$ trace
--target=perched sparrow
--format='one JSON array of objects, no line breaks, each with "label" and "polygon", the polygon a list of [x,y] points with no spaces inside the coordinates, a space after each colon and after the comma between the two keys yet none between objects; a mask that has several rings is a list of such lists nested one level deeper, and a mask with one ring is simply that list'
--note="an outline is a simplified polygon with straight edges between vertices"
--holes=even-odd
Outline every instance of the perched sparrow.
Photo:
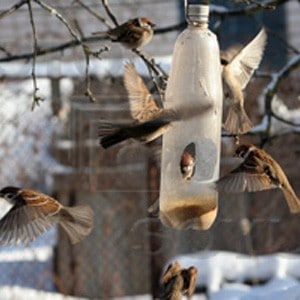
[{"label": "perched sparrow", "polygon": [[161,299],[172,300],[182,299],[182,295],[186,295],[191,298],[196,288],[197,270],[196,268],[192,266],[187,269],[182,269],[177,260],[169,265],[164,274],[162,278],[162,294]]},{"label": "perched sparrow", "polygon": [[181,266],[178,261],[175,261],[168,265],[168,266],[163,275],[162,279],[162,283],[164,284],[168,282],[172,277],[179,273],[180,273],[181,269],[182,269]]},{"label": "perched sparrow", "polygon": [[153,28],[155,24],[145,17],[140,17],[142,18],[137,18],[131,19],[124,23],[106,32],[94,32],[93,35],[106,35],[114,42],[119,42],[125,47],[129,49],[135,49],[144,46],[150,42],[153,36]]},{"label": "perched sparrow", "polygon": [[181,276],[183,277],[184,281],[183,294],[189,296],[187,297],[191,297],[194,293],[196,288],[196,284],[198,272],[197,268],[196,268],[192,266],[187,269],[183,269],[181,272]]},{"label": "perched sparrow", "polygon": [[0,244],[9,244],[21,242],[25,244],[32,241],[46,231],[55,224],[60,224],[68,234],[72,244],[74,244],[80,241],[91,232],[93,225],[93,212],[89,206],[65,207],[57,201],[49,196],[29,189],[22,189],[15,187],[6,187],[0,190],[0,200],[1,206],[5,207],[5,211],[2,210],[0,222]]},{"label": "perched sparrow", "polygon": [[289,208],[292,213],[296,213],[300,212],[300,201],[296,195],[280,165],[268,154],[263,150],[256,147],[250,144],[251,145],[242,145],[237,148],[234,155],[244,159],[243,163],[227,175],[219,179],[217,183],[218,190],[233,193],[237,193],[246,191],[251,192],[277,188],[282,189]]},{"label": "perched sparrow", "polygon": [[164,284],[162,293],[160,299],[163,300],[181,300],[182,298],[182,292],[184,288],[184,279],[179,272],[178,274],[174,275],[169,281]]},{"label": "perched sparrow", "polygon": [[135,123],[128,125],[124,125],[108,123],[101,123],[99,129],[100,144],[106,149],[125,140],[132,138],[144,142],[150,142],[157,138],[166,132],[174,122],[194,117],[203,113],[211,107],[194,107],[188,106],[170,110],[159,108],[151,94],[142,79],[138,74],[132,64],[125,65],[124,83],[129,96],[130,111]]},{"label": "perched sparrow", "polygon": [[230,102],[224,127],[226,130],[233,134],[242,134],[250,130],[253,126],[244,109],[244,100],[243,91],[247,85],[253,73],[258,67],[262,58],[262,57],[266,43],[267,37],[265,29],[262,29],[253,40],[232,57],[229,57],[232,49],[222,53],[221,54],[222,75],[224,90],[224,94],[228,96]]},{"label": "perched sparrow", "polygon": [[180,164],[180,169],[182,176],[182,178],[186,180],[190,180],[194,174],[195,172],[196,161],[195,158],[195,151],[191,151],[194,149],[189,149],[188,145],[184,150],[181,157]]}]

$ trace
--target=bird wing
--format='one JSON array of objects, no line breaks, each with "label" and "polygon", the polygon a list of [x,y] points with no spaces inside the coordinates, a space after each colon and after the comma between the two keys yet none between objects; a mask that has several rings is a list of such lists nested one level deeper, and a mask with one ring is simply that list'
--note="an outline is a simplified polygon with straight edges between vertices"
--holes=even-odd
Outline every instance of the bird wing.
[{"label": "bird wing", "polygon": [[254,160],[250,161],[245,160],[242,164],[228,174],[218,180],[217,185],[218,190],[230,193],[252,192],[264,190],[277,188],[265,171],[263,165],[259,164],[259,162]]},{"label": "bird wing", "polygon": [[147,121],[158,115],[162,110],[162,109],[158,107],[155,100],[149,91],[143,80],[139,75],[136,70],[134,64],[130,63],[125,64],[124,80],[124,84],[126,89],[128,93],[129,99],[130,111],[133,118],[139,122]]},{"label": "bird wing", "polygon": [[57,218],[52,218],[50,217],[59,210],[61,206],[59,203],[49,196],[29,190],[22,190],[21,194],[26,202],[21,204],[17,203],[0,221],[0,244],[11,244],[21,242],[25,244],[35,239],[47,230],[57,222]]},{"label": "bird wing", "polygon": [[248,83],[253,73],[258,67],[261,61],[265,47],[267,39],[267,35],[265,30],[266,29],[262,28],[252,41],[251,41],[234,56],[230,62],[230,67],[234,75],[239,82],[243,90]]}]

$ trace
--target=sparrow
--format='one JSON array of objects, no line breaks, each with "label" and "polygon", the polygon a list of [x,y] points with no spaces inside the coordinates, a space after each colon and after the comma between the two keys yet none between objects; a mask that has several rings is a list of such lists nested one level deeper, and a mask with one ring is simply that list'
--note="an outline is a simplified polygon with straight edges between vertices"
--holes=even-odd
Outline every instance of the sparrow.
[{"label": "sparrow", "polygon": [[162,294],[161,299],[172,300],[182,299],[182,295],[186,295],[190,298],[193,294],[195,290],[196,286],[197,272],[198,274],[197,268],[192,266],[187,269],[182,269],[178,261],[175,261],[168,266],[162,278]]},{"label": "sparrow", "polygon": [[184,286],[184,278],[180,275],[182,274],[178,273],[172,277],[169,281],[164,284],[160,299],[163,300],[181,300],[182,298],[182,293]]},{"label": "sparrow", "polygon": [[249,42],[246,46],[233,55],[234,49],[229,49],[225,52],[221,52],[220,54],[222,70],[222,78],[225,96],[229,99],[229,106],[225,122],[223,127],[229,132],[238,135],[248,132],[253,126],[253,125],[244,108],[244,99],[243,92],[255,70],[257,69],[261,61],[266,44],[267,38],[265,29],[263,27],[253,40]]},{"label": "sparrow", "polygon": [[183,293],[183,295],[187,295],[190,298],[194,293],[196,288],[196,284],[198,272],[197,268],[193,266],[192,266],[187,269],[182,269],[181,274],[184,280]]},{"label": "sparrow", "polygon": [[125,65],[124,82],[125,87],[128,93],[130,112],[134,122],[128,125],[107,123],[102,122],[99,127],[99,131],[100,143],[104,149],[106,149],[114,145],[131,138],[139,141],[148,143],[156,139],[165,133],[171,127],[174,122],[194,117],[208,110],[211,106],[199,107],[184,106],[174,109],[164,109],[159,107],[142,79],[137,72],[133,64],[130,63]]},{"label": "sparrow", "polygon": [[162,277],[162,283],[164,284],[168,282],[171,278],[181,271],[181,266],[178,261],[173,261],[175,262],[170,263],[164,273]]},{"label": "sparrow", "polygon": [[245,145],[240,145],[235,152],[235,156],[239,157],[244,159],[243,163],[226,175],[218,180],[217,187],[219,191],[224,191],[229,193],[252,192],[270,189],[280,188],[282,190],[291,213],[300,213],[300,200],[296,195],[280,165],[267,153],[263,150],[251,144],[247,144]]},{"label": "sparrow", "polygon": [[154,140],[166,132],[170,127],[174,121],[180,120],[180,114],[172,110],[168,110],[156,117],[148,121],[136,124],[132,124],[123,126],[117,124],[116,127],[109,125],[108,129],[105,129],[105,124],[102,124],[99,131],[100,141],[101,146],[105,149],[131,138],[146,143],[150,142]]},{"label": "sparrow", "polygon": [[64,229],[68,235],[72,244],[78,243],[80,241],[91,232],[93,225],[93,212],[89,206],[84,206],[66,207],[53,198],[45,194],[29,189],[24,189],[10,186],[0,189],[1,216],[0,223],[0,244],[5,244],[9,245],[15,243],[21,242],[25,245],[34,240],[43,233],[56,224],[60,224]]},{"label": "sparrow", "polygon": [[155,25],[151,20],[145,17],[131,19],[124,23],[116,27],[105,32],[95,32],[91,34],[96,35],[105,35],[109,37],[112,42],[118,42],[122,44],[125,48],[132,49],[136,49],[146,45],[150,42],[153,36],[153,29]]},{"label": "sparrow", "polygon": [[184,150],[181,156],[180,165],[180,169],[182,177],[182,178],[186,180],[190,180],[193,176],[195,172],[196,163],[195,154],[195,149],[190,149],[195,147],[188,147],[195,144],[189,144]]}]

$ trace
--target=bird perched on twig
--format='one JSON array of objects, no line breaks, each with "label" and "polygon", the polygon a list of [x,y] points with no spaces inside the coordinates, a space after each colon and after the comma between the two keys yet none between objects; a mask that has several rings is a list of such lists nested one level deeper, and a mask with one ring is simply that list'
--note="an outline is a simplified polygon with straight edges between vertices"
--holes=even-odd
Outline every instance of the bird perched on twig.
[{"label": "bird perched on twig", "polygon": [[229,99],[229,106],[225,122],[224,123],[224,128],[229,132],[233,134],[242,134],[248,132],[253,127],[252,123],[246,113],[244,107],[244,99],[243,92],[255,70],[257,69],[261,61],[266,43],[267,37],[265,29],[263,27],[253,40],[249,42],[246,46],[232,56],[232,52],[236,52],[235,49],[230,49],[225,52],[221,52],[222,76],[225,96]]},{"label": "bird perched on twig", "polygon": [[1,219],[0,220],[0,244],[11,244],[21,242],[25,244],[32,241],[56,224],[60,224],[64,229],[68,235],[73,245],[80,241],[91,232],[93,225],[93,212],[89,206],[85,206],[65,207],[52,197],[39,192],[28,189],[23,189],[15,187],[6,187],[0,190]]},{"label": "bird perched on twig", "polygon": [[289,208],[292,213],[296,213],[300,212],[300,201],[290,184],[284,172],[280,166],[269,154],[253,145],[249,144],[250,145],[240,145],[235,152],[235,156],[240,157],[244,159],[243,163],[233,170],[230,173],[219,179],[217,183],[217,187],[219,191],[224,191],[229,193],[252,192],[270,189],[279,188],[282,190]]},{"label": "bird perched on twig", "polygon": [[164,109],[159,107],[142,79],[137,72],[133,64],[129,63],[125,65],[124,84],[128,92],[129,98],[130,113],[135,122],[129,125],[122,125],[118,124],[114,125],[110,122],[108,123],[102,122],[99,127],[100,144],[106,149],[125,140],[132,138],[144,142],[149,142],[154,140],[166,132],[174,122],[191,118],[206,112],[211,106],[200,106],[195,107],[187,105],[172,109]]},{"label": "bird perched on twig", "polygon": [[119,42],[125,47],[129,49],[136,49],[146,45],[150,42],[153,36],[153,28],[155,25],[151,20],[145,17],[131,19],[124,23],[116,27],[105,32],[95,32],[91,34],[96,35],[105,35],[109,37],[112,42]]}]

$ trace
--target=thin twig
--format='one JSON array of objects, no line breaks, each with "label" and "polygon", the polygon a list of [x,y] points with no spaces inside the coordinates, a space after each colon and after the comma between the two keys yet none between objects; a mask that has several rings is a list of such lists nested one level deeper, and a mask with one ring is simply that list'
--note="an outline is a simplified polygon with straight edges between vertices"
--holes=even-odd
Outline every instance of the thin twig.
[{"label": "thin twig", "polygon": [[296,123],[292,121],[286,119],[280,116],[276,113],[273,110],[272,113],[272,117],[273,117],[278,120],[281,121],[281,122],[286,124],[289,125],[296,127],[300,127],[300,123]]},{"label": "thin twig", "polygon": [[69,32],[79,44],[82,44],[82,40],[72,28],[69,24],[67,20],[54,8],[43,2],[39,0],[32,0],[34,1],[47,11],[52,15],[53,15],[61,21],[65,26],[68,30]]},{"label": "thin twig", "polygon": [[87,5],[85,4],[80,0],[73,0],[81,6],[86,10],[93,16],[101,22],[106,25],[108,29],[111,29],[112,27],[106,19],[99,14],[93,10]]},{"label": "thin twig", "polygon": [[22,6],[28,2],[28,0],[21,0],[21,1],[15,4],[11,7],[10,8],[5,10],[0,13],[0,19],[5,17],[11,14],[17,10]]},{"label": "thin twig", "polygon": [[38,91],[39,89],[37,84],[36,73],[35,75],[36,59],[36,55],[38,47],[36,31],[33,15],[32,11],[31,0],[28,0],[27,3],[29,12],[30,22],[32,30],[33,40],[33,45],[34,53],[32,63],[32,70],[31,74],[33,82],[34,89],[33,94],[33,98],[32,111],[35,107],[35,105],[39,105],[39,102],[45,100],[40,96],[38,95]]},{"label": "thin twig", "polygon": [[0,46],[0,51],[4,53],[8,56],[9,56],[9,57],[13,55],[4,47]]},{"label": "thin twig", "polygon": [[[164,99],[164,92],[166,88],[168,77],[167,73],[158,65],[156,64],[154,59],[148,56],[143,52],[139,49],[132,49],[132,52],[136,53],[144,62],[146,65],[149,71],[149,73],[156,88],[160,96],[162,103]],[[155,79],[158,78],[158,81]]]},{"label": "thin twig", "polygon": [[112,12],[109,6],[108,1],[109,0],[102,0],[102,3],[105,10],[108,15],[114,24],[115,26],[119,26],[119,24],[116,18]]},{"label": "thin twig", "polygon": [[[83,45],[84,53],[86,62],[85,73],[85,81],[86,89],[85,94],[89,99],[92,102],[96,102],[96,99],[91,90],[91,83],[89,74],[90,56],[91,51],[89,47],[85,45]],[[81,37],[81,40],[84,36],[83,32],[81,29],[77,20],[75,18],[74,20],[74,24]]]},{"label": "thin twig", "polygon": [[262,95],[264,99],[265,105],[265,114],[267,117],[267,126],[266,130],[265,135],[262,139],[266,140],[269,138],[271,131],[271,127],[272,115],[274,118],[274,114],[277,118],[278,117],[273,111],[272,106],[272,102],[276,93],[277,93],[280,84],[284,78],[290,74],[290,72],[294,70],[300,66],[300,55],[296,55],[282,68],[276,73],[272,73],[272,79],[271,81],[263,91]]},{"label": "thin twig", "polygon": [[253,4],[263,9],[274,9],[277,7],[273,4],[269,4],[267,1],[266,3],[257,1],[255,0],[245,0],[243,1],[247,4]]}]

